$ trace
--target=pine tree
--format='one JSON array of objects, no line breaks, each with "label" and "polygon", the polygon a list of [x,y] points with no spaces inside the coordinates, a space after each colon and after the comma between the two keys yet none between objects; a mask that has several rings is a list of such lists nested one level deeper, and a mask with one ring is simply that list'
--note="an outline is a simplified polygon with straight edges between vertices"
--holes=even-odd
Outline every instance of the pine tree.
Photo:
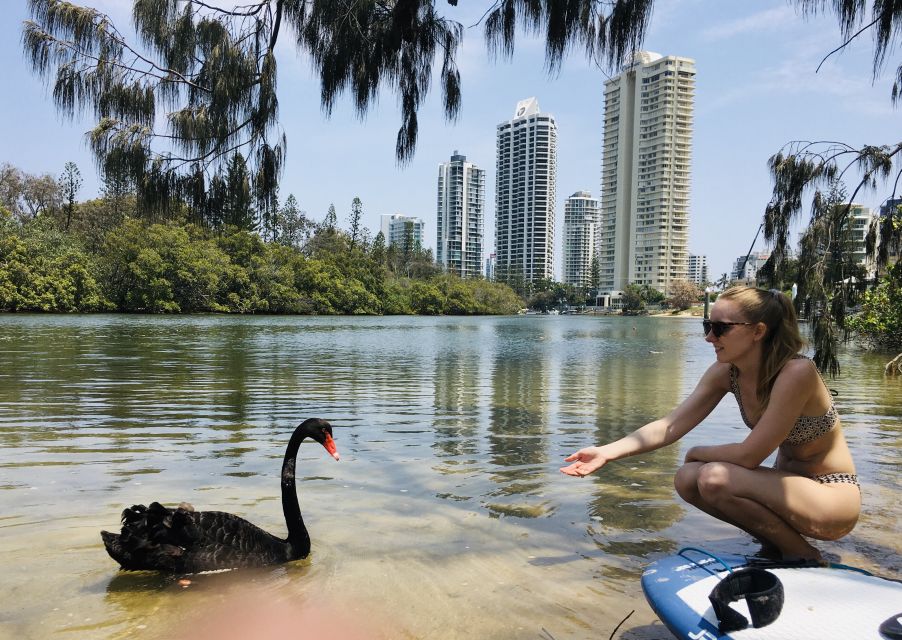
[{"label": "pine tree", "polygon": [[330,203],[323,225],[324,229],[329,233],[334,233],[336,229],[337,221],[337,215],[334,203]]},{"label": "pine tree", "polygon": [[304,246],[308,240],[312,225],[304,212],[299,208],[298,201],[292,193],[287,198],[277,214],[274,235],[275,242],[285,245],[300,248]]},{"label": "pine tree", "polygon": [[375,263],[382,265],[386,264],[386,246],[384,233],[380,230],[376,235],[373,241],[372,248],[370,254]]},{"label": "pine tree", "polygon": [[76,203],[77,194],[81,187],[83,182],[80,172],[76,164],[70,161],[65,164],[63,173],[59,177],[58,182],[64,198],[64,208],[66,217],[65,230],[69,230]]},{"label": "pine tree", "polygon": [[359,197],[355,197],[352,202],[351,208],[351,212],[349,216],[349,229],[350,245],[352,250],[361,238],[361,219],[363,211],[362,207],[362,203]]},{"label": "pine tree", "polygon": [[251,192],[250,179],[245,161],[242,155],[236,152],[230,159],[226,173],[222,220],[224,224],[231,225],[245,230],[252,231],[256,229],[256,218],[253,206],[253,200]]},{"label": "pine tree", "polygon": [[[24,23],[23,48],[37,74],[52,82],[55,105],[68,117],[83,112],[97,114],[97,123],[89,135],[91,148],[104,174],[114,169],[127,171],[145,208],[170,213],[173,200],[186,200],[205,210],[209,206],[199,196],[216,176],[223,176],[232,154],[239,150],[246,159],[261,212],[271,206],[284,161],[286,140],[278,125],[276,45],[286,30],[294,36],[298,54],[309,57],[321,83],[320,101],[328,115],[341,95],[348,94],[362,117],[386,89],[397,96],[402,120],[396,142],[396,156],[400,164],[411,160],[418,136],[418,110],[428,96],[434,76],[440,81],[444,114],[450,121],[457,117],[461,103],[460,78],[455,59],[464,33],[463,25],[440,14],[432,0],[252,0],[229,7],[193,0],[133,0],[132,21],[139,40],[133,43],[102,11],[62,0],[27,0],[32,19]],[[605,58],[615,68],[641,44],[653,0],[504,0],[489,7],[484,17],[485,37],[492,54],[512,55],[517,26],[545,34],[548,69],[558,70],[569,45],[579,45],[592,57]]]}]

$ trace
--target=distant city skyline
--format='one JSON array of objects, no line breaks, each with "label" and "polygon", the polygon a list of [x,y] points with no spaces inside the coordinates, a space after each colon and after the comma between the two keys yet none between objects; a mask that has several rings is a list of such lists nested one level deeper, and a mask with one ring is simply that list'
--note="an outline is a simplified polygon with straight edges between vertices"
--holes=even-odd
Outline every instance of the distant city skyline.
[{"label": "distant city skyline", "polygon": [[[706,255],[711,280],[730,270],[736,257],[747,253],[772,190],[766,164],[769,157],[791,140],[839,140],[855,145],[893,143],[900,116],[890,103],[892,64],[872,83],[871,39],[859,37],[815,72],[825,55],[841,43],[834,15],[801,18],[784,0],[762,0],[756,3],[727,3],[708,0],[657,0],[643,49],[693,58],[698,69],[690,206],[689,253]],[[280,198],[293,194],[311,219],[322,221],[331,202],[337,207],[339,225],[346,227],[352,199],[358,195],[364,203],[363,223],[376,234],[382,214],[400,213],[425,220],[424,246],[435,248],[435,167],[457,149],[486,171],[486,224],[483,253],[491,253],[494,243],[495,127],[522,97],[536,96],[544,110],[555,115],[558,127],[558,191],[555,210],[562,217],[566,197],[579,190],[597,194],[600,187],[604,81],[619,70],[602,69],[576,52],[567,58],[559,74],[550,78],[545,68],[542,38],[520,33],[513,60],[491,62],[486,54],[480,27],[467,28],[480,20],[486,7],[474,2],[453,7],[440,3],[439,11],[464,25],[464,44],[458,56],[462,82],[462,111],[456,123],[444,122],[439,94],[433,91],[419,111],[419,144],[412,162],[400,168],[394,158],[395,138],[400,121],[396,99],[387,92],[364,120],[356,116],[350,96],[340,95],[329,120],[320,112],[318,83],[311,78],[308,61],[295,53],[290,38],[279,39],[279,119],[289,141]],[[62,119],[53,106],[48,90],[32,72],[21,52],[21,22],[28,18],[25,3],[13,3],[0,24],[0,48],[7,86],[15,88],[15,96],[0,103],[0,162],[8,162],[30,173],[60,175],[67,160],[76,162],[85,180],[78,199],[98,197],[99,182],[84,134],[94,126],[91,116]],[[110,14],[117,26],[129,34],[130,2],[100,0],[86,3]],[[876,211],[889,194],[889,189],[858,194],[856,201]],[[555,274],[561,278],[561,233],[557,235]],[[759,237],[755,251],[768,249]]]}]

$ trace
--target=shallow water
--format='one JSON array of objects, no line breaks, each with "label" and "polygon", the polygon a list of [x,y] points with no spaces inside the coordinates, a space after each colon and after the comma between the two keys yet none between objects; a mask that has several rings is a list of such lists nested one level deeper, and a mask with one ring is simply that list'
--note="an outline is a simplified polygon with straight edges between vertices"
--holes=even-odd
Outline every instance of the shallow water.
[{"label": "shallow water", "polygon": [[[696,320],[598,317],[396,318],[49,316],[0,316],[0,574],[5,594],[0,605],[0,636],[23,638],[228,638],[228,631],[204,629],[213,618],[225,619],[233,633],[254,624],[254,637],[312,637],[316,623],[328,624],[330,638],[605,638],[633,610],[616,637],[635,639],[669,637],[643,599],[638,579],[646,563],[690,543],[716,550],[753,551],[750,539],[684,506],[672,490],[671,475],[692,444],[735,440],[745,433],[734,402],[728,397],[703,426],[669,449],[615,463],[591,478],[574,479],[557,472],[565,456],[580,447],[618,437],[671,409],[689,390],[713,358]],[[316,444],[303,446],[298,465],[300,502],[314,543],[310,559],[271,569],[192,576],[190,585],[149,573],[120,573],[101,545],[99,530],[116,528],[123,506],[154,500],[233,512],[282,535],[278,473],[287,436],[300,420],[312,415],[332,421],[342,460],[335,463]],[[864,512],[856,531],[838,543],[818,544],[823,551],[884,575],[902,576],[900,444],[902,440],[902,381],[882,376],[883,357],[847,350],[841,378],[831,383],[863,484]],[[277,622],[283,613],[294,632],[303,624],[309,635],[286,635]],[[271,604],[273,612],[249,603],[253,595]]]}]

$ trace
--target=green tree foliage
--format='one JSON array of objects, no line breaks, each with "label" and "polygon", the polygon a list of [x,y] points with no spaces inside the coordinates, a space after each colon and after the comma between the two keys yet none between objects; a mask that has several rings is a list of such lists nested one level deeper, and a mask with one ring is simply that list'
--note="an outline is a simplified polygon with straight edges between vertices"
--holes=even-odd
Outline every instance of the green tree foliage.
[{"label": "green tree foliage", "polygon": [[336,210],[334,204],[330,204],[326,215],[324,221],[323,225],[326,230],[333,233],[336,229],[337,223],[337,215]]},{"label": "green tree foliage", "polygon": [[223,275],[229,268],[229,258],[212,240],[202,238],[200,229],[193,225],[182,226],[172,223],[146,225],[130,218],[108,238],[103,253],[103,264],[109,297],[120,311],[149,313],[215,311],[229,311]]},{"label": "green tree foliage", "polygon": [[359,197],[355,197],[352,202],[349,218],[349,236],[351,248],[353,248],[360,242],[362,230],[361,220],[363,212],[362,202]]},{"label": "green tree foliage", "polygon": [[562,311],[570,307],[581,307],[585,302],[585,295],[582,289],[571,285],[557,282],[550,279],[539,279],[534,284],[535,293],[528,298],[527,303],[528,308],[536,311],[547,312],[554,310]]},{"label": "green tree foliage", "polygon": [[[846,183],[852,186],[851,195],[843,200],[846,205],[854,201],[860,192],[893,186],[889,195],[895,196],[895,188],[902,175],[902,165],[899,161],[902,142],[858,146],[832,141],[795,141],[789,143],[769,160],[774,184],[773,196],[765,211],[765,239],[773,245],[770,268],[763,274],[770,285],[779,282],[781,262],[790,254],[788,245],[790,229],[802,214],[806,200],[811,202],[809,230],[802,242],[799,255],[800,293],[795,302],[815,314],[815,361],[819,368],[839,374],[836,356],[839,329],[843,328],[844,307],[855,303],[856,290],[846,287],[837,288],[829,274],[831,262],[835,267],[843,262],[835,256],[835,243],[824,239],[848,225],[850,205],[831,209],[837,203],[835,195]],[[853,40],[869,31],[873,36],[873,78],[884,67],[887,55],[899,44],[902,31],[902,3],[858,0],[793,0],[804,13],[833,12],[837,17],[843,43],[826,57],[842,50]],[[902,244],[902,212],[892,209],[874,225],[869,234],[868,251],[875,259],[878,269],[885,269],[892,248]],[[897,68],[890,98],[896,104],[902,96],[902,64]],[[807,271],[813,263],[820,272],[814,277]],[[807,289],[802,293],[802,281]]]},{"label": "green tree foliage", "polygon": [[[812,214],[808,226],[801,236],[798,263],[798,298],[802,301],[803,309],[812,319],[815,360],[819,367],[835,375],[839,373],[839,365],[835,354],[836,328],[845,329],[846,308],[857,303],[858,293],[866,277],[864,266],[856,262],[853,251],[852,225],[845,191],[840,183],[835,182],[826,195],[818,194],[812,206]],[[778,278],[768,278],[776,286],[779,282]]]},{"label": "green tree foliage", "polygon": [[666,297],[664,293],[646,284],[643,284],[640,289],[640,294],[643,300],[648,304],[660,304],[665,301]]},{"label": "green tree foliage", "polygon": [[231,157],[228,163],[226,173],[224,198],[222,204],[222,214],[221,218],[224,224],[250,231],[255,230],[257,226],[252,194],[250,178],[245,160],[240,153],[236,152]]},{"label": "green tree foliage", "polygon": [[81,238],[86,250],[93,254],[99,254],[106,235],[121,224],[127,216],[135,217],[136,203],[134,195],[99,198],[82,202],[77,204],[77,214],[69,230],[71,234]]},{"label": "green tree foliage", "polygon": [[[283,242],[267,242],[258,234],[228,224],[216,230],[190,222],[171,219],[154,223],[126,215],[119,224],[104,228],[100,223],[114,206],[102,199],[78,204],[79,215],[65,233],[54,216],[46,215],[20,223],[6,208],[0,208],[0,311],[108,311],[158,313],[210,312],[236,313],[373,314],[485,314],[514,312],[523,304],[509,287],[476,279],[464,281],[441,273],[434,265],[419,278],[392,272],[378,254],[361,245],[352,246],[346,233],[320,226],[303,249]],[[430,252],[422,252],[418,260],[431,261]]]},{"label": "green tree foliage", "polygon": [[659,304],[665,301],[665,295],[659,291],[647,285],[629,284],[623,292],[622,299],[622,311],[626,314],[633,314],[644,311],[649,304]]},{"label": "green tree foliage", "polygon": [[303,249],[309,239],[315,224],[306,217],[305,211],[300,210],[297,200],[293,194],[290,194],[276,214],[272,238],[277,242],[284,245]]},{"label": "green tree foliage", "polygon": [[624,314],[635,313],[643,311],[646,307],[646,302],[643,290],[641,286],[634,284],[630,284],[623,290],[621,307]]},{"label": "green tree foliage", "polygon": [[36,219],[40,214],[56,212],[62,204],[62,192],[56,179],[49,174],[35,175],[26,173],[8,163],[4,163],[0,168],[0,205],[7,209],[14,217],[22,221]]},{"label": "green tree foliage", "polygon": [[671,283],[671,296],[665,300],[670,306],[680,310],[686,310],[701,300],[703,293],[697,284],[686,280],[677,280]]},{"label": "green tree foliage", "polygon": [[594,298],[597,293],[600,281],[600,265],[598,256],[593,254],[593,256],[590,265],[590,280],[588,292],[592,297],[594,305]]},{"label": "green tree foliage", "polygon": [[97,271],[93,258],[81,249],[72,238],[56,229],[49,218],[34,220],[23,226],[16,225],[10,214],[0,213],[0,311],[65,312],[84,312],[106,310],[110,307],[95,276]]},{"label": "green tree foliage", "polygon": [[899,351],[902,350],[902,261],[892,266],[876,287],[863,293],[861,311],[850,318],[847,323],[849,328],[856,332],[875,348]]},{"label": "green tree foliage", "polygon": [[376,234],[371,247],[371,255],[375,263],[381,265],[386,264],[386,255],[385,238],[384,234],[381,230]]},{"label": "green tree foliage", "polygon": [[70,228],[72,217],[76,207],[77,195],[83,182],[80,171],[74,162],[67,162],[64,167],[64,171],[57,180],[64,199],[65,220],[65,230]]}]

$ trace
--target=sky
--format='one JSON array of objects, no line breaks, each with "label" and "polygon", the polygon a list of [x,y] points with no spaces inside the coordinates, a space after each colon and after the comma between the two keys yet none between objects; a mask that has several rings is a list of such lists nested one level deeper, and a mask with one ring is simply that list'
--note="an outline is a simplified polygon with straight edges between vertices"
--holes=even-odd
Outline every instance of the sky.
[{"label": "sky", "polygon": [[[772,190],[766,161],[787,143],[796,140],[838,140],[854,146],[898,143],[899,115],[889,100],[896,59],[874,79],[872,72],[872,38],[869,33],[817,66],[841,42],[835,16],[800,16],[787,0],[656,0],[643,50],[695,59],[697,68],[690,210],[690,252],[707,256],[711,280],[731,270],[733,262],[750,250]],[[311,73],[308,59],[295,50],[289,38],[280,38],[279,65],[280,124],[288,140],[286,163],[280,189],[282,199],[293,193],[310,218],[321,221],[333,202],[344,227],[355,196],[363,200],[363,222],[374,234],[379,231],[381,213],[417,216],[425,221],[425,246],[435,249],[437,167],[456,151],[486,170],[486,254],[494,249],[495,126],[512,118],[518,100],[536,96],[542,111],[554,115],[558,128],[556,278],[561,278],[561,231],[564,199],[578,190],[599,194],[604,81],[618,70],[601,68],[579,52],[572,52],[557,75],[546,73],[542,38],[520,34],[512,60],[491,60],[486,52],[481,26],[476,26],[491,0],[462,0],[457,8],[436,0],[444,14],[465,26],[464,43],[457,57],[462,81],[462,109],[456,122],[445,121],[438,81],[419,111],[420,134],[413,161],[400,167],[393,153],[400,117],[396,97],[386,92],[362,120],[347,97],[340,97],[330,117],[325,116],[319,104],[319,85]],[[59,175],[68,160],[77,163],[84,179],[79,200],[99,195],[99,179],[84,135],[94,125],[90,116],[62,119],[52,103],[49,87],[32,72],[21,51],[21,24],[28,18],[25,0],[11,0],[0,18],[0,57],[6,90],[0,102],[0,164],[7,162],[29,173]],[[122,31],[127,30],[131,3],[126,0],[82,0],[111,16]],[[858,195],[855,201],[875,209],[885,198],[891,187]],[[754,251],[768,249],[759,236]]]}]

